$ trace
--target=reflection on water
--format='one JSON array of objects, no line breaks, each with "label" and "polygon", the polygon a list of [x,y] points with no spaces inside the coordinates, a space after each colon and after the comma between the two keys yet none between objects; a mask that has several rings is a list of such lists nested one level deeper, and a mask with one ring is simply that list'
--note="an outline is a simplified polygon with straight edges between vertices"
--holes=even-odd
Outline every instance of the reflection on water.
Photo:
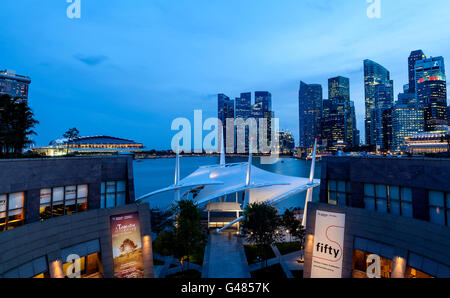
[{"label": "reflection on water", "polygon": [[[162,158],[160,159],[150,159],[139,162],[134,162],[134,176],[135,192],[136,198],[159,189],[166,187],[174,183],[174,178],[175,158]],[[310,161],[299,160],[291,158],[283,158],[275,164],[260,164],[260,158],[255,157],[253,160],[253,165],[268,171],[284,175],[302,177],[309,177],[311,164]],[[219,164],[219,157],[181,157],[181,180],[196,170],[199,166]],[[295,207],[299,207],[303,208],[306,192],[286,199],[277,205],[280,209]],[[172,195],[162,194],[145,201],[151,204],[151,208],[160,208],[168,205],[173,199]],[[247,158],[233,157],[227,159],[227,163],[247,162]],[[320,179],[320,163],[316,164],[315,178]],[[319,188],[314,189],[314,200],[318,200],[319,192]]]}]

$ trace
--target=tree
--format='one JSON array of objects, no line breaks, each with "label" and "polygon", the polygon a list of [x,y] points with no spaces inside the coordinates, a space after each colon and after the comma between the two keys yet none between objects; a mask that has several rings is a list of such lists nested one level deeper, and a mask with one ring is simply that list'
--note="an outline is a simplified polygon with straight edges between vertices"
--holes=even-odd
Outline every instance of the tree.
[{"label": "tree", "polygon": [[[281,225],[281,220],[277,210],[273,207],[265,203],[252,203],[247,206],[244,211],[244,219],[242,223],[242,232],[249,242],[255,244],[264,252],[264,248],[269,247],[282,239],[282,235],[277,232]],[[266,254],[260,252],[261,257],[265,260],[267,267],[267,258]]]},{"label": "tree", "polygon": [[67,155],[69,151],[69,148],[70,142],[77,138],[79,138],[79,132],[77,128],[71,128],[63,134],[63,137],[67,139]]},{"label": "tree", "polygon": [[184,260],[190,261],[190,256],[200,252],[205,246],[207,238],[205,230],[201,225],[201,212],[192,200],[180,200],[175,208],[177,215],[175,224],[162,232],[155,240],[155,251],[168,255],[172,255],[179,260],[183,271],[184,271]]},{"label": "tree", "polygon": [[304,241],[306,233],[306,232],[305,228],[301,225],[301,221],[297,219],[292,211],[288,209],[283,215],[282,219],[282,223],[283,227],[287,229],[289,232],[292,241],[292,237],[300,242],[300,247],[301,259],[303,259],[303,255]]},{"label": "tree", "polygon": [[36,135],[35,131],[33,131],[33,127],[40,122],[34,120],[34,114],[27,104],[19,98],[12,99],[9,95],[0,95],[0,155],[9,154],[19,155],[26,146],[33,142],[29,139],[29,135]]}]

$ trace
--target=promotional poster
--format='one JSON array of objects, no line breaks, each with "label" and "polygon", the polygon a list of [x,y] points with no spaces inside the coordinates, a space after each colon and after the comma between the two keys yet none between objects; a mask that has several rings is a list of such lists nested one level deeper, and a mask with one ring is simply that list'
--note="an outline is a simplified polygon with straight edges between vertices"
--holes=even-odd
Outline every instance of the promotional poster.
[{"label": "promotional poster", "polygon": [[114,278],[139,278],[143,277],[143,270],[142,247],[139,218],[138,213],[132,213],[130,214],[120,215],[111,217],[111,227],[114,265]]},{"label": "promotional poster", "polygon": [[311,278],[342,278],[342,266],[344,243],[345,221],[345,214],[332,213],[317,210],[316,215],[316,220],[314,242],[313,250],[312,269]]}]

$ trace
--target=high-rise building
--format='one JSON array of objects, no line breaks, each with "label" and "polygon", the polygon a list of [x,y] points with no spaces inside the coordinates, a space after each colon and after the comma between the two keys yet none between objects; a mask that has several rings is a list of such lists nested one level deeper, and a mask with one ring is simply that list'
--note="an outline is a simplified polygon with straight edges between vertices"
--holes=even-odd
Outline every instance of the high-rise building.
[{"label": "high-rise building", "polygon": [[434,131],[438,126],[447,124],[448,117],[447,112],[447,97],[446,80],[444,58],[442,57],[431,57],[416,62],[415,65],[416,91],[418,103],[424,106],[425,110],[425,131]]},{"label": "high-rise building", "polygon": [[383,150],[387,150],[391,147],[392,139],[392,126],[391,113],[393,105],[393,85],[379,84],[375,86],[374,92],[375,104],[375,108],[371,112],[371,120],[372,128],[371,130],[375,140],[375,144],[377,147],[377,149]]},{"label": "high-rise building", "polygon": [[344,142],[348,148],[354,145],[353,139],[354,133],[354,129],[356,129],[356,124],[353,117],[352,112],[350,97],[350,86],[349,79],[341,76],[336,77],[328,79],[328,94],[329,99],[333,101],[334,104],[340,105],[344,105],[344,110],[340,112],[344,113],[344,119]]},{"label": "high-rise building", "polygon": [[343,103],[339,103],[333,100],[325,99],[323,101],[323,105],[321,121],[322,141],[323,147],[330,151],[336,151],[347,147],[346,138],[346,105]]},{"label": "high-rise building", "polygon": [[288,154],[292,153],[295,148],[295,142],[293,137],[291,133],[289,132],[281,131],[280,130],[278,134],[279,144],[279,148],[278,152],[282,154]]},{"label": "high-rise building", "polygon": [[301,81],[300,83],[299,96],[299,146],[304,149],[313,147],[315,139],[320,137],[320,128],[322,104],[322,86],[319,84],[307,84]]},{"label": "high-rise building", "polygon": [[[272,96],[270,92],[264,91],[255,91],[255,105],[258,105],[257,109],[261,109],[261,112],[256,113],[262,113],[261,118],[265,119],[267,124],[267,129],[263,132],[266,134],[266,138],[267,142],[266,146],[270,145],[272,138],[272,119],[274,118],[274,114],[272,110]],[[263,148],[260,148],[260,143],[259,141],[262,136],[260,134],[259,120],[257,120],[258,124],[258,147],[261,152]]]},{"label": "high-rise building", "polygon": [[406,93],[416,94],[416,89],[415,68],[415,64],[417,61],[425,59],[426,57],[422,50],[415,50],[417,51],[412,51],[408,59],[408,64],[409,84],[408,83],[409,90],[406,92],[405,90],[405,94]]},{"label": "high-rise building", "polygon": [[251,93],[249,92],[247,93],[241,93],[240,97],[235,99],[235,114],[236,118],[241,118],[245,120],[249,118],[251,115],[251,105],[252,107],[251,100]]},{"label": "high-rise building", "polygon": [[392,144],[391,151],[398,152],[406,152],[406,138],[410,137],[416,134],[424,131],[424,109],[413,103],[409,102],[403,102],[399,99],[392,109]]},{"label": "high-rise building", "polygon": [[393,85],[393,83],[390,79],[390,72],[385,68],[379,64],[371,60],[366,59],[364,62],[364,70],[365,92],[365,135],[366,145],[376,146],[375,132],[374,131],[375,127],[372,121],[372,112],[375,108],[375,87],[380,84],[384,84],[386,86]]},{"label": "high-rise building", "polygon": [[[227,152],[234,151],[235,143],[231,144],[227,143],[227,132],[232,130],[235,138],[234,129],[235,107],[235,101],[230,99],[229,97],[224,94],[218,94],[218,119],[222,122],[224,134],[223,136],[225,149]],[[227,126],[227,119],[233,119],[233,128]]]},{"label": "high-rise building", "polygon": [[12,98],[18,98],[22,102],[27,102],[28,100],[29,84],[31,83],[31,79],[27,76],[17,75],[15,71],[11,70],[0,71],[0,95],[5,94],[9,95]]},{"label": "high-rise building", "polygon": [[360,146],[360,132],[357,128],[356,114],[355,106],[353,101],[350,101],[351,114],[352,120],[352,135],[353,133],[352,140],[352,147],[355,148],[359,146]]},{"label": "high-rise building", "polygon": [[[251,92],[241,93],[240,97],[235,99],[235,114],[236,120],[240,118],[245,121],[250,118],[252,113]],[[236,131],[236,138],[237,148],[245,148],[245,152],[248,152],[249,144],[249,128],[247,126],[244,133],[245,133],[244,139],[240,137]]]}]

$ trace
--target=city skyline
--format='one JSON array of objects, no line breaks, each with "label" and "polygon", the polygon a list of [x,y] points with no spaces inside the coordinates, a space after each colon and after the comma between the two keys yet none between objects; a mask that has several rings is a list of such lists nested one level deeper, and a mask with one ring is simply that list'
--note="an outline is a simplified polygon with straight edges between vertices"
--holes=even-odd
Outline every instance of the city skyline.
[{"label": "city skyline", "polygon": [[[438,1],[417,11],[418,1],[383,2],[381,19],[369,19],[366,14],[367,4],[364,0],[338,4],[328,1],[305,1],[301,3],[290,1],[282,4],[265,1],[250,1],[244,4],[231,1],[226,3],[200,1],[194,6],[182,1],[176,6],[157,1],[150,3],[139,1],[134,5],[125,7],[117,1],[82,2],[82,19],[70,20],[65,14],[67,4],[63,0],[59,4],[42,3],[21,5],[2,3],[0,17],[10,24],[21,18],[21,24],[0,32],[0,38],[4,43],[0,69],[15,69],[17,73],[31,78],[29,102],[41,124],[36,129],[38,136],[33,137],[37,145],[47,145],[51,140],[59,138],[69,127],[77,127],[83,135],[110,135],[129,138],[143,143],[147,148],[168,149],[174,132],[170,130],[170,122],[177,117],[192,118],[195,109],[203,108],[205,117],[217,115],[217,93],[238,94],[244,91],[266,90],[272,93],[273,109],[280,120],[280,128],[292,131],[298,145],[298,85],[300,81],[310,84],[321,84],[325,89],[329,78],[341,76],[350,78],[350,100],[355,102],[357,126],[364,141],[364,88],[363,61],[368,58],[389,69],[394,85],[394,101],[408,81],[408,57],[411,51],[421,49],[430,57],[449,57],[450,46],[443,39],[450,31],[445,24],[445,7],[450,7],[449,3]],[[132,21],[127,15],[137,15]],[[258,19],[266,19],[262,25]],[[325,18],[325,22],[315,20]]]}]

